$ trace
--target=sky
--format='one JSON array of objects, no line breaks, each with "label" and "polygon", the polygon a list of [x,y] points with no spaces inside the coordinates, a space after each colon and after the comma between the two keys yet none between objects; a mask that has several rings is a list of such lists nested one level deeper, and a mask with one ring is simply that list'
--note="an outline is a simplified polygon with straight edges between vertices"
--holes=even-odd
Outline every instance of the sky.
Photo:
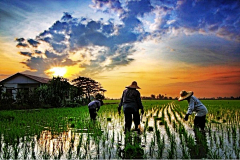
[{"label": "sky", "polygon": [[240,97],[240,0],[234,0],[107,0],[22,0],[0,0],[0,81],[18,72],[49,78],[59,75],[72,80],[80,76],[89,77],[101,83],[102,87],[107,90],[104,97],[113,98],[120,98],[125,87],[136,81],[140,88],[141,96],[146,96],[162,94],[173,98],[178,97],[181,90],[193,91],[195,96],[208,98],[215,97]]}]

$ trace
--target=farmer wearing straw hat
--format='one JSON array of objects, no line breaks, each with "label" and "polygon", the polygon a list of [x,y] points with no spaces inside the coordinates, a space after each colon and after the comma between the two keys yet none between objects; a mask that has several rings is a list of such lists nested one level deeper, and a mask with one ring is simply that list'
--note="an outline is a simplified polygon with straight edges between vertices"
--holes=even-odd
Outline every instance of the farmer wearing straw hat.
[{"label": "farmer wearing straw hat", "polygon": [[139,123],[140,125],[140,120],[139,109],[141,109],[141,112],[143,115],[144,111],[143,106],[141,101],[140,92],[136,89],[140,89],[140,87],[138,86],[136,81],[133,81],[131,85],[127,86],[122,95],[121,101],[118,108],[119,116],[121,113],[121,108],[123,105],[123,110],[125,117],[125,133],[128,131],[130,131],[132,123],[132,114],[135,126],[135,130],[139,132],[137,133],[140,133],[140,129],[138,127]]},{"label": "farmer wearing straw hat", "polygon": [[206,115],[208,111],[204,104],[198,99],[194,96],[192,91],[188,91],[182,90],[180,93],[180,98],[177,100],[180,101],[187,100],[188,102],[188,110],[184,119],[186,121],[188,120],[188,116],[192,114],[193,112],[197,112],[196,113],[194,121],[194,128],[197,127],[204,131],[206,119]]}]

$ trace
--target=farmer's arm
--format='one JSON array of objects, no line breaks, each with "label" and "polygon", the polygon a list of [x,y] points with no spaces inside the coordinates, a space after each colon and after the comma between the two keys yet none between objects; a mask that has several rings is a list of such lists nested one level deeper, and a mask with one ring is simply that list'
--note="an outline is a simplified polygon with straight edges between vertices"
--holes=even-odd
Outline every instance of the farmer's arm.
[{"label": "farmer's arm", "polygon": [[188,121],[188,116],[191,115],[194,109],[194,102],[192,98],[191,97],[188,105],[188,110],[184,118],[185,121]]},{"label": "farmer's arm", "polygon": [[101,102],[99,101],[97,102],[96,103],[96,107],[97,105],[96,110],[99,111],[101,104]]},{"label": "farmer's arm", "polygon": [[140,93],[138,91],[137,96],[137,104],[139,109],[143,109],[143,105],[142,105]]},{"label": "farmer's arm", "polygon": [[142,104],[140,92],[138,90],[137,100],[137,104],[139,109],[141,109],[142,115],[144,113],[144,109]]},{"label": "farmer's arm", "polygon": [[194,100],[191,98],[189,102],[187,114],[190,115],[193,113],[194,107]]},{"label": "farmer's arm", "polygon": [[122,96],[120,103],[118,107],[118,112],[122,111],[121,110],[121,108],[123,104],[123,99],[124,93],[123,91]]}]

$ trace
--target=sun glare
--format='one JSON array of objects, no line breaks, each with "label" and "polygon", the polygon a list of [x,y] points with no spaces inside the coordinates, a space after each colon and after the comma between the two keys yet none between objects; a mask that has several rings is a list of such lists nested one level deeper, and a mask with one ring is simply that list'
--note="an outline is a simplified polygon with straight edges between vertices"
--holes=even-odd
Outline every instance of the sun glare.
[{"label": "sun glare", "polygon": [[67,70],[65,67],[54,67],[52,68],[48,71],[52,72],[53,77],[54,76],[58,76],[62,77],[66,74]]}]

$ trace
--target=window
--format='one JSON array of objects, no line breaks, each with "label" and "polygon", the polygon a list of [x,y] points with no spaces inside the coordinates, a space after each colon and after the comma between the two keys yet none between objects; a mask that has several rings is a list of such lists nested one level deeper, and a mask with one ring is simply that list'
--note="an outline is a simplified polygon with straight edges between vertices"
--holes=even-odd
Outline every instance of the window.
[{"label": "window", "polygon": [[10,96],[14,95],[12,93],[12,91],[14,89],[8,89],[7,87],[6,92],[6,94]]}]

